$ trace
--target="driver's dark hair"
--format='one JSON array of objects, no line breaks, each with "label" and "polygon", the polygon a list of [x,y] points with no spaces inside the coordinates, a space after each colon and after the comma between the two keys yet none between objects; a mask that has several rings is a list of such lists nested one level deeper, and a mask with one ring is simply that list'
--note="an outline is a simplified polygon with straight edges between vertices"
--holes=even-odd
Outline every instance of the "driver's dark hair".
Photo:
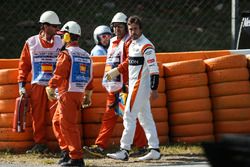
[{"label": "driver's dark hair", "polygon": [[142,27],[142,22],[140,17],[135,15],[134,16],[130,16],[128,19],[127,25],[135,24],[139,25],[140,30]]}]

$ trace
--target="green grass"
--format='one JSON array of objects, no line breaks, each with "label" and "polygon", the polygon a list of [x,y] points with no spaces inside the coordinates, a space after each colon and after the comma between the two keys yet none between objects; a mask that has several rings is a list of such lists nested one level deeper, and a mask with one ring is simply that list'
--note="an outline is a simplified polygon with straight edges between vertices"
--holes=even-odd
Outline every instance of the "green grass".
[{"label": "green grass", "polygon": [[3,152],[0,152],[0,162],[3,163],[21,164],[27,164],[25,163],[34,164],[56,164],[59,157],[60,156],[56,156],[53,154],[48,154],[44,155],[36,154],[19,154]]},{"label": "green grass", "polygon": [[203,148],[198,144],[194,145],[188,144],[170,144],[172,145],[165,146],[161,146],[161,153],[167,155],[203,155],[204,153]]},{"label": "green grass", "polygon": [[[59,158],[59,153],[39,154],[27,154],[23,153],[19,154],[11,152],[7,150],[8,151],[4,151],[0,152],[0,162],[10,163],[22,163],[41,164],[56,164]],[[204,153],[202,148],[199,144],[195,145],[187,144],[172,144],[165,146],[161,146],[160,149],[163,156],[173,156],[177,155],[188,156],[192,155],[193,156],[199,155],[197,156],[203,156]],[[93,157],[88,155],[89,154],[84,154],[84,158],[87,159],[97,159]],[[112,149],[111,152],[118,149]]]}]

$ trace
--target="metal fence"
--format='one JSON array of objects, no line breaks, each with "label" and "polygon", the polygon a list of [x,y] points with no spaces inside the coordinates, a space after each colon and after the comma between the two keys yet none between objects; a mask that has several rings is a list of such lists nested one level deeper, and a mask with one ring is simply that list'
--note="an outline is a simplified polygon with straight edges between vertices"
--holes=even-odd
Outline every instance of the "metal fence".
[{"label": "metal fence", "polygon": [[[14,58],[19,57],[24,43],[27,38],[38,33],[39,29],[38,21],[41,14],[47,10],[53,10],[59,15],[60,19],[63,24],[70,20],[77,21],[81,25],[83,33],[80,45],[89,52],[94,45],[92,34],[96,26],[103,24],[109,25],[112,18],[115,13],[121,11],[129,16],[135,14],[143,18],[143,33],[155,44],[157,52],[185,51],[202,50],[231,49],[231,1],[227,0],[62,0],[58,1],[54,0],[0,0],[0,45],[0,58]],[[239,0],[239,12],[250,9],[250,0]],[[240,22],[240,18],[235,21]]]}]

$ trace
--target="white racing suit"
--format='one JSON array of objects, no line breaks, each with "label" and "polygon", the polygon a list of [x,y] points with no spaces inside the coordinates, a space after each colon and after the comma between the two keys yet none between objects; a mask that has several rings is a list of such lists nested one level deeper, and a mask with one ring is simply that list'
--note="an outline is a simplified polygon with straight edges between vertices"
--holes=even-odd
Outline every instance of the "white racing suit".
[{"label": "white racing suit", "polygon": [[149,148],[155,148],[155,149],[159,148],[159,141],[155,124],[152,116],[150,102],[151,84],[151,75],[156,74],[158,77],[159,71],[156,61],[155,50],[153,45],[143,34],[137,40],[133,40],[129,48],[128,62],[129,82],[129,92],[124,114],[123,119],[124,129],[120,143],[122,149],[131,150],[131,145],[133,141],[136,125],[136,120],[138,116],[139,121],[145,132],[148,143]]}]

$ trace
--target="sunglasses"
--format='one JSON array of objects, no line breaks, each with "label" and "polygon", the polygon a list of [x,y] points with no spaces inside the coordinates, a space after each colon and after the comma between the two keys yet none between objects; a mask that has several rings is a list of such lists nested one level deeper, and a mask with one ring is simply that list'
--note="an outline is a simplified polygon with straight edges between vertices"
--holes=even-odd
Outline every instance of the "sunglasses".
[{"label": "sunglasses", "polygon": [[115,24],[114,23],[113,28],[119,28],[120,29],[124,27],[124,25],[122,24]]},{"label": "sunglasses", "polygon": [[104,39],[111,38],[111,35],[109,34],[102,34],[100,35],[99,36],[99,37]]},{"label": "sunglasses", "polygon": [[50,26],[54,28],[58,28],[58,25],[50,24]]}]

